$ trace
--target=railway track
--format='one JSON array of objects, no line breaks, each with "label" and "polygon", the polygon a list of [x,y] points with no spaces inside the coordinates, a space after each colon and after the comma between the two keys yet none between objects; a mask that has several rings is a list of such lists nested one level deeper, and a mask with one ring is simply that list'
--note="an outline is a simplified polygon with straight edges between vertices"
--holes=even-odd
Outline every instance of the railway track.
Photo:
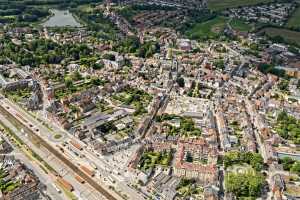
[{"label": "railway track", "polygon": [[11,122],[18,127],[22,127],[24,131],[37,141],[39,145],[43,146],[51,153],[62,162],[71,169],[74,173],[78,175],[82,178],[97,191],[99,192],[105,197],[109,200],[118,200],[114,197],[94,180],[86,174],[78,167],[66,158],[58,151],[55,149],[50,145],[43,139],[22,123],[4,108],[0,105],[0,112]]}]

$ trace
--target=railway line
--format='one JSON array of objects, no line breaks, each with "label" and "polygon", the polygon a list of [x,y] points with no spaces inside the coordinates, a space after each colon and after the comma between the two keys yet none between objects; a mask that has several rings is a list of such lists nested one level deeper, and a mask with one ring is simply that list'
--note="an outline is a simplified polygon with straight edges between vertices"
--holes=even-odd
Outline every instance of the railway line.
[{"label": "railway line", "polygon": [[115,200],[117,199],[113,196],[106,190],[98,184],[98,183],[85,173],[78,167],[66,158],[58,151],[49,144],[43,139],[36,133],[34,133],[39,131],[37,130],[32,130],[30,125],[26,124],[27,121],[25,119],[21,121],[17,119],[17,115],[15,112],[16,116],[13,115],[14,113],[7,110],[10,107],[6,108],[1,105],[0,106],[0,112],[11,122],[18,127],[20,127],[32,138],[36,141],[37,141],[39,145],[43,146],[45,148],[63,163],[72,170],[72,171],[83,179],[91,186],[97,191],[99,192],[105,197],[109,200]]}]

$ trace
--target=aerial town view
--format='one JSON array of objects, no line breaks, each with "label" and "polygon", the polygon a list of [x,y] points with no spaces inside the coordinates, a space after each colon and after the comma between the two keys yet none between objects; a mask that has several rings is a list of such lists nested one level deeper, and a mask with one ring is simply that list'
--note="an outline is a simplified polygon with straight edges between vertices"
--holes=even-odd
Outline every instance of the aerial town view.
[{"label": "aerial town view", "polygon": [[0,200],[258,200],[300,200],[300,0],[0,0]]}]

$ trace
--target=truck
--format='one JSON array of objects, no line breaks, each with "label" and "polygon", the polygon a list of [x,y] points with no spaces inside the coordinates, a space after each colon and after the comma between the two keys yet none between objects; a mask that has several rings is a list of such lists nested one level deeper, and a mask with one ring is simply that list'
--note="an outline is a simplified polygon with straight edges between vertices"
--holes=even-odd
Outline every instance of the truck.
[{"label": "truck", "polygon": [[81,164],[80,168],[83,172],[92,177],[95,176],[95,172],[92,170],[91,170],[88,168],[82,165]]}]

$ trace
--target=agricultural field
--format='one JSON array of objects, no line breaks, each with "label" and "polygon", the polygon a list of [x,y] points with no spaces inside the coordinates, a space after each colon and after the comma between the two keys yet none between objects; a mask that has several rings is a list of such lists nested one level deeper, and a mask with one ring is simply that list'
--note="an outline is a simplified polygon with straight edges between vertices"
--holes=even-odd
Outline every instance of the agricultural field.
[{"label": "agricultural field", "polygon": [[191,29],[186,32],[186,35],[191,38],[194,39],[206,39],[215,38],[222,33],[226,25],[227,20],[223,17],[217,17],[213,19],[202,23],[198,23]]},{"label": "agricultural field", "polygon": [[262,29],[261,32],[265,32],[267,35],[271,37],[280,36],[285,40],[290,43],[295,43],[299,45],[300,45],[300,32],[293,31],[285,29],[275,28],[264,28],[266,29]]},{"label": "agricultural field", "polygon": [[274,1],[272,0],[237,0],[208,0],[208,8],[215,11],[225,10],[225,9],[237,7],[241,6],[245,6],[254,5],[262,3],[269,3]]},{"label": "agricultural field", "polygon": [[298,7],[293,14],[289,19],[287,23],[287,27],[292,28],[292,27],[295,28],[300,28],[300,7]]}]

